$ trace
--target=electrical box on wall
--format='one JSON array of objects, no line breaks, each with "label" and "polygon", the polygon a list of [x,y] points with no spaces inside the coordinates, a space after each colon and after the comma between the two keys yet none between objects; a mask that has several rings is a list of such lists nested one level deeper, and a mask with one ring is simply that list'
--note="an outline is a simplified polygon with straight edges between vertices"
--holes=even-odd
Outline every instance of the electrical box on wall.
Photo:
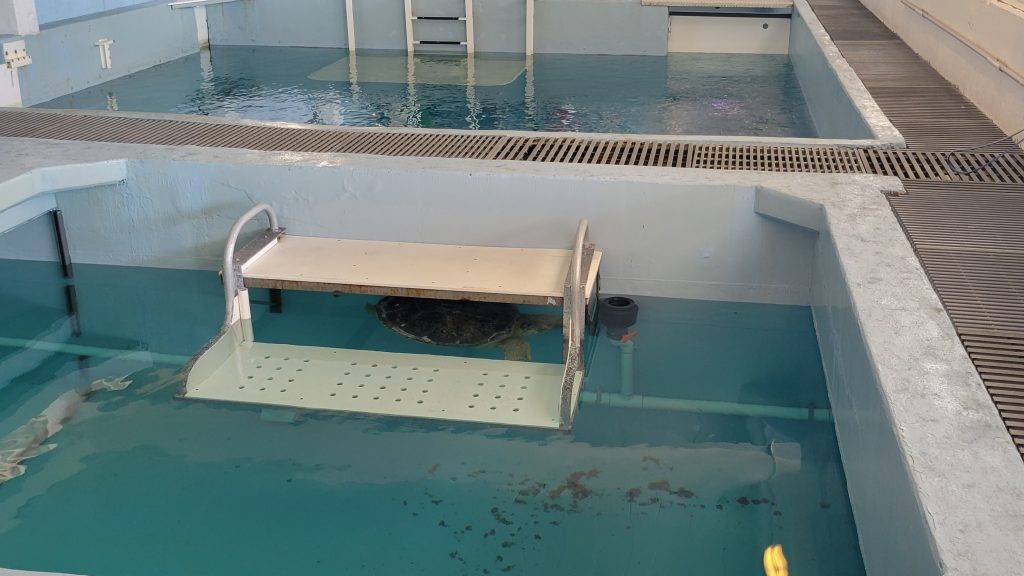
[{"label": "electrical box on wall", "polygon": [[13,69],[23,67],[32,63],[32,59],[28,56],[24,40],[3,43],[3,61],[6,68]]}]

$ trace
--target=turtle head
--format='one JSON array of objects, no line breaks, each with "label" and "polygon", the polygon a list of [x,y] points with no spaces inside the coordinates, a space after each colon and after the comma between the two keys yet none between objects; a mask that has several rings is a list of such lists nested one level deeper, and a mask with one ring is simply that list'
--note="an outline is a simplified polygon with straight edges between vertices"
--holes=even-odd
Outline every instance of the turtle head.
[{"label": "turtle head", "polygon": [[520,321],[517,327],[520,334],[525,335],[535,334],[545,332],[562,326],[562,316],[553,314],[525,314],[521,316]]}]

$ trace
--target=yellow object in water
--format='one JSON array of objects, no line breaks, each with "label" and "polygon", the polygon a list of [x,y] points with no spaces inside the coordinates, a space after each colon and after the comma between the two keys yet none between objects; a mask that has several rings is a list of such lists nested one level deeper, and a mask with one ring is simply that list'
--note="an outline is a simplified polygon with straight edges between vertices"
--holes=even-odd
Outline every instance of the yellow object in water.
[{"label": "yellow object in water", "polygon": [[764,570],[766,576],[789,576],[788,564],[781,545],[775,544],[765,549],[763,557]]}]

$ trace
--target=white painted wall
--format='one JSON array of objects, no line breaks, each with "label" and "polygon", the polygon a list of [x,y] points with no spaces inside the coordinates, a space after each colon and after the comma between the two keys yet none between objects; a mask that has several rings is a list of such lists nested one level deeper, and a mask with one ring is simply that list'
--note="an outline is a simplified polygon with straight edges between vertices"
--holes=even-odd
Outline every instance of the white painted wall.
[{"label": "white painted wall", "polygon": [[[863,4],[945,77],[953,83],[973,102],[1005,131],[1011,133],[1024,128],[1024,85],[948,32],[911,9],[903,0],[861,0]],[[1015,71],[1018,77],[1024,77],[1024,9],[1013,8],[1020,2],[1001,0],[908,0],[913,4],[925,9],[957,33]]]},{"label": "white painted wall", "polygon": [[790,20],[786,18],[772,18],[734,17],[687,15],[670,15],[669,20],[668,52],[672,53],[685,52],[764,54],[789,54]]},{"label": "white painted wall", "polygon": [[34,34],[39,31],[36,10],[35,0],[0,0],[0,36],[7,35],[19,35]]},{"label": "white painted wall", "polygon": [[[535,50],[539,53],[561,53],[665,55],[668,11],[665,6],[642,6],[639,0],[537,0],[535,4]],[[345,0],[250,0],[213,5],[208,10],[211,41],[213,45],[270,45],[328,47],[346,47]],[[526,2],[522,0],[475,0],[473,10],[477,52],[524,52],[526,39]],[[358,49],[405,49],[404,5],[402,0],[353,0]],[[414,2],[414,9],[439,14],[461,14],[464,9],[461,0]],[[420,22],[416,27],[431,28],[432,39],[453,39],[463,35],[461,24]]]},{"label": "white painted wall", "polygon": [[[132,9],[109,11],[93,18],[67,20],[44,28],[39,35],[25,37],[28,54],[34,63],[19,70],[23,105],[30,106],[199,51],[194,10],[173,10],[163,3],[149,4]],[[109,69],[101,68],[97,41],[102,38],[113,40],[111,48],[113,66]]]},{"label": "white painted wall", "polygon": [[[47,24],[73,18],[149,3],[154,3],[154,0],[35,0],[36,8],[38,12],[40,24]],[[171,0],[163,0],[164,5]]]}]

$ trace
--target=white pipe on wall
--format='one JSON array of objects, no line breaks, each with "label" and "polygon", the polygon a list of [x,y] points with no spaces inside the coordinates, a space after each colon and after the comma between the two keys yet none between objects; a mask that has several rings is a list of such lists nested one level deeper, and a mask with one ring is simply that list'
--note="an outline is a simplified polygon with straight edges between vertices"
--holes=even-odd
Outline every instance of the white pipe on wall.
[{"label": "white pipe on wall", "polygon": [[584,391],[580,395],[580,403],[602,405],[612,407],[659,410],[720,415],[773,418],[792,420],[806,420],[828,422],[833,421],[830,409],[806,407],[808,408],[763,405],[729,402],[658,397],[639,395],[626,396],[621,394]]},{"label": "white pipe on wall", "polygon": [[356,44],[355,21],[354,15],[353,0],[345,0],[347,37],[347,42],[349,53],[356,51]]},{"label": "white pipe on wall", "polygon": [[195,6],[194,11],[197,33],[197,39],[200,50],[201,49],[210,47],[207,10],[205,5]]},{"label": "white pipe on wall", "polygon": [[532,56],[534,53],[534,15],[535,11],[534,0],[526,0],[526,19],[525,26],[526,30],[525,49],[526,56]]},{"label": "white pipe on wall", "polygon": [[8,69],[4,66],[0,66],[0,106],[11,107],[21,107],[22,103],[20,83],[18,73],[18,69]]}]

